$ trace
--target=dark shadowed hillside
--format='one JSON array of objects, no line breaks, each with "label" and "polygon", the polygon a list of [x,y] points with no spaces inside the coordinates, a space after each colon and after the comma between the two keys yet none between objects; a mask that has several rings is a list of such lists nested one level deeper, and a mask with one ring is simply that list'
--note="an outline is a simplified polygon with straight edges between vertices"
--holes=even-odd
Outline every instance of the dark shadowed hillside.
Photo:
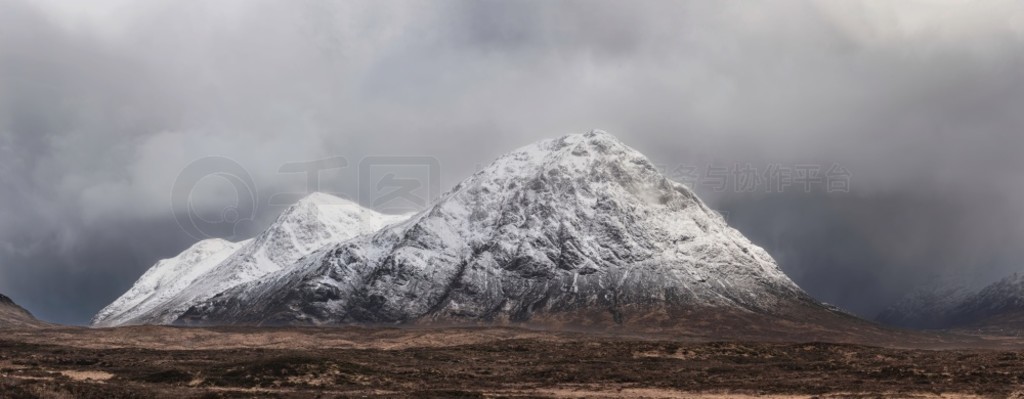
[{"label": "dark shadowed hillside", "polygon": [[45,326],[47,324],[38,320],[29,312],[15,303],[7,296],[0,294],[0,328],[33,328]]}]

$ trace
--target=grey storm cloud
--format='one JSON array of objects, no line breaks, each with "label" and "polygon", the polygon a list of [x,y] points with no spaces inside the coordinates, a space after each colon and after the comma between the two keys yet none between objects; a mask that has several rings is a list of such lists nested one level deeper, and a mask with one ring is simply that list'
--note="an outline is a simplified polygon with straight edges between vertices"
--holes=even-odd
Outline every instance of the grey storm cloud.
[{"label": "grey storm cloud", "polygon": [[[305,191],[305,175],[279,172],[284,164],[342,157],[348,166],[323,173],[321,189],[359,199],[359,161],[368,156],[429,156],[440,164],[440,186],[446,189],[502,153],[535,140],[595,128],[608,130],[667,168],[752,165],[759,170],[798,165],[840,165],[850,173],[849,192],[723,189],[698,181],[695,189],[736,227],[770,251],[798,284],[819,298],[869,317],[916,285],[939,275],[965,275],[977,285],[1022,268],[1023,217],[1024,133],[1024,5],[1018,2],[884,1],[738,3],[667,1],[471,1],[409,2],[104,0],[84,5],[55,0],[0,0],[0,289],[46,320],[79,324],[123,292],[152,262],[176,254],[195,240],[174,220],[173,183],[192,162],[214,155],[235,161],[250,174],[264,205],[273,193]],[[264,227],[282,208],[261,205],[250,223],[219,232],[235,239]],[[213,199],[224,185],[210,184]]]}]

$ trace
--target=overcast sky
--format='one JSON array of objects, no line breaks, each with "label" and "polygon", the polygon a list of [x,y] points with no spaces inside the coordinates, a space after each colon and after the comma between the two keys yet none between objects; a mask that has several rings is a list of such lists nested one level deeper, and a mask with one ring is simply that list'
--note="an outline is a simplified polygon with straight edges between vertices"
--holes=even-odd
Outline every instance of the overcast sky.
[{"label": "overcast sky", "polygon": [[[249,222],[205,233],[239,239],[264,227],[282,208],[267,204],[274,193],[305,191],[306,175],[280,172],[282,165],[321,160],[343,160],[347,166],[323,174],[321,189],[367,202],[359,189],[360,161],[369,156],[425,156],[437,160],[440,188],[447,189],[502,153],[539,139],[602,128],[644,153],[671,174],[691,178],[700,195],[750,238],[766,248],[797,283],[817,298],[870,317],[913,287],[939,277],[980,284],[1024,268],[1024,84],[1024,3],[1017,1],[622,2],[576,1],[461,1],[403,2],[299,0],[129,1],[0,0],[0,290],[45,320],[80,324],[122,293],[156,260],[177,254],[197,239],[174,218],[173,184],[193,162],[212,156],[231,160],[249,175],[259,201]],[[730,179],[720,188],[719,171],[746,165],[765,176],[784,176],[780,171],[838,166],[847,173],[848,190],[829,190],[822,184],[739,187]],[[214,202],[225,184],[207,182]]]}]

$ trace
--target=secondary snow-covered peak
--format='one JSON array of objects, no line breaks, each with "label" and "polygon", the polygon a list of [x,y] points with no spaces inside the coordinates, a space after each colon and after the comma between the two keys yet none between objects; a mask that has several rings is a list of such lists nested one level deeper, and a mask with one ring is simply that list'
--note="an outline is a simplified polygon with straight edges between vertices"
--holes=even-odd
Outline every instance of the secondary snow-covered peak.
[{"label": "secondary snow-covered peak", "polygon": [[303,256],[331,242],[339,242],[356,236],[373,232],[388,224],[404,219],[407,215],[385,215],[359,205],[351,201],[323,193],[312,193],[285,210],[271,227],[255,239],[251,247],[255,250],[249,254],[257,257],[264,256],[272,262],[266,265],[272,271],[293,263]]},{"label": "secondary snow-covered peak", "polygon": [[376,231],[387,225],[404,219],[409,215],[385,215],[363,207],[351,201],[323,193],[313,193],[288,207],[269,228],[251,240],[233,243],[220,239],[212,239],[201,241],[174,258],[160,261],[136,282],[134,286],[119,299],[99,313],[93,320],[94,326],[113,326],[131,324],[161,324],[170,323],[195,302],[207,299],[234,286],[259,279],[267,274],[292,265],[302,258],[328,244],[341,242],[354,237]]},{"label": "secondary snow-covered peak", "polygon": [[352,201],[321,192],[314,192],[302,198],[287,208],[280,214],[275,223],[278,224],[285,222],[291,219],[331,219],[339,215],[377,215],[375,211],[363,207]]},{"label": "secondary snow-covered peak", "polygon": [[292,223],[303,223],[320,222],[326,225],[334,225],[345,228],[352,227],[358,227],[368,221],[379,219],[389,220],[400,219],[405,216],[397,215],[386,215],[364,207],[353,201],[328,194],[319,192],[315,192],[304,197],[284,210],[273,225],[277,226]]}]

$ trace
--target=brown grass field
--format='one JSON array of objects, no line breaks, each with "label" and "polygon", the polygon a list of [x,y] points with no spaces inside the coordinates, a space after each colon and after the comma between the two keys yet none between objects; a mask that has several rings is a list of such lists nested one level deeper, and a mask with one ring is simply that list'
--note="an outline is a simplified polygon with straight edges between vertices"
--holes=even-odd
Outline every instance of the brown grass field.
[{"label": "brown grass field", "polygon": [[875,343],[809,343],[740,341],[718,342],[693,337],[645,336],[597,333],[549,332],[516,328],[214,328],[135,327],[112,329],[64,328],[0,331],[0,398],[428,398],[432,397],[585,398],[828,398],[833,397],[1024,398],[1024,346],[1015,338],[984,337]]}]

